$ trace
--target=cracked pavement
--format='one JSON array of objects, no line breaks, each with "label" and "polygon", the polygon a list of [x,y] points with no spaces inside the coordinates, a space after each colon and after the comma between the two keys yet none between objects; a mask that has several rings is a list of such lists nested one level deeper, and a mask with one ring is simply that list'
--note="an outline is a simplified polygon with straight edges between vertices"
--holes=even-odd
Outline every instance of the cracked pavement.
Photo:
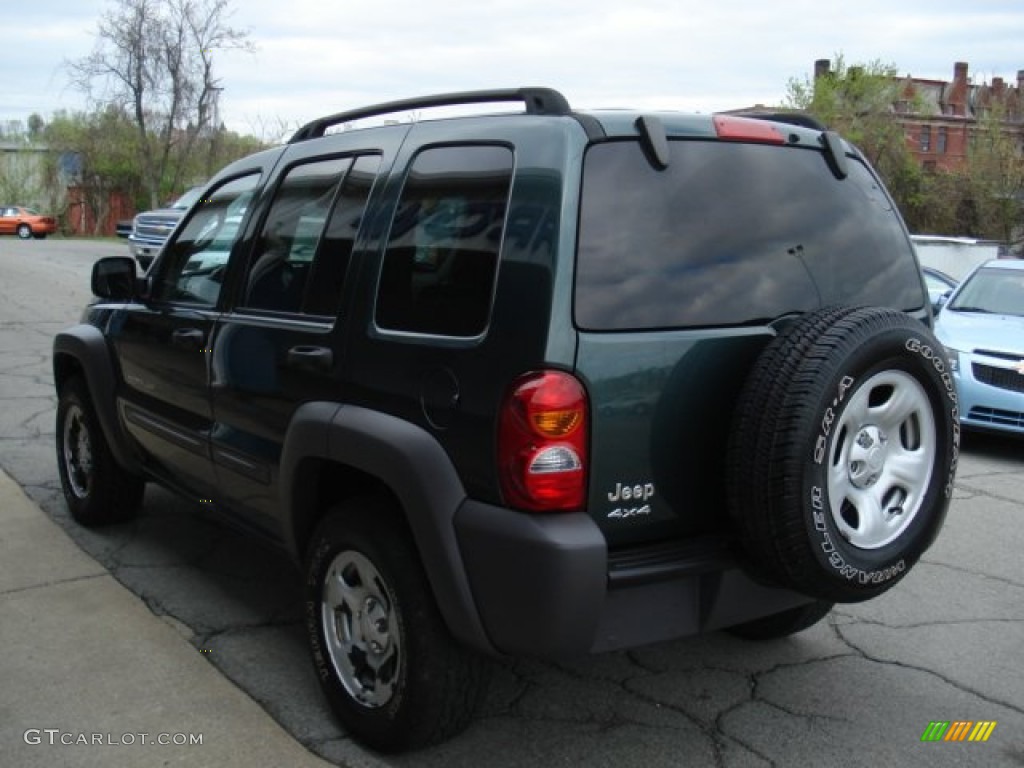
[{"label": "cracked pavement", "polygon": [[[142,516],[132,523],[92,532],[70,522],[59,489],[53,443],[55,400],[49,359],[53,333],[76,322],[89,297],[88,272],[94,258],[125,252],[121,244],[51,239],[44,242],[0,241],[0,464],[78,545],[191,642],[196,651],[255,700],[307,748],[329,760],[348,766],[664,766],[876,766],[890,764],[940,766],[1024,766],[1024,509],[1024,441],[967,435],[954,500],[944,531],[923,560],[898,587],[875,601],[837,607],[827,620],[791,639],[755,644],[721,633],[557,664],[528,659],[498,661],[489,697],[469,731],[444,745],[401,757],[381,757],[354,745],[332,719],[315,681],[302,633],[299,576],[284,555],[206,519],[200,507],[150,485]],[[920,743],[921,735],[931,720],[993,720],[999,722],[987,743]]]}]

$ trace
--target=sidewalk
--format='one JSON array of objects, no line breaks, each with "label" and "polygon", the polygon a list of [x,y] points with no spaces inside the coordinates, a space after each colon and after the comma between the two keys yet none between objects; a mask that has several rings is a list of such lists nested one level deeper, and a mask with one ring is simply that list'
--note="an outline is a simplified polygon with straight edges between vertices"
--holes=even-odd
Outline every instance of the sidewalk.
[{"label": "sidewalk", "polygon": [[225,678],[169,622],[154,615],[143,602],[82,551],[0,469],[0,765],[22,768],[62,765],[78,767],[157,766],[329,766],[298,743],[252,700]]}]

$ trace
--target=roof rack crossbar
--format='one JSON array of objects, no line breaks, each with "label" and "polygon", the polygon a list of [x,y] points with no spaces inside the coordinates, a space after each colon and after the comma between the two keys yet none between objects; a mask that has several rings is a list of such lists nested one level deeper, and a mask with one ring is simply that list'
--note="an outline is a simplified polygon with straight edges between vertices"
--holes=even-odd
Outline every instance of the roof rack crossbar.
[{"label": "roof rack crossbar", "polygon": [[520,88],[468,91],[426,96],[388,102],[334,114],[314,120],[301,127],[288,142],[294,143],[323,136],[328,128],[341,124],[371,117],[419,109],[470,104],[509,102],[524,102],[527,114],[542,115],[567,115],[571,113],[571,108],[566,98],[558,90],[542,87],[524,87]]}]

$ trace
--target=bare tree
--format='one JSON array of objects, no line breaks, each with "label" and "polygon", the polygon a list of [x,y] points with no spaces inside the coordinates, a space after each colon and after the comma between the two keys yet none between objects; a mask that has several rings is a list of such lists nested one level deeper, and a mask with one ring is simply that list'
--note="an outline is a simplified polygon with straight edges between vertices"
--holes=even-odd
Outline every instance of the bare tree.
[{"label": "bare tree", "polygon": [[162,191],[180,187],[186,158],[201,133],[219,128],[213,122],[222,87],[214,72],[214,52],[227,49],[253,50],[246,33],[229,26],[230,0],[113,0],[113,7],[104,13],[98,25],[97,44],[92,54],[67,64],[73,82],[97,103],[114,103],[132,116],[136,131],[137,155],[151,207],[158,206]]}]

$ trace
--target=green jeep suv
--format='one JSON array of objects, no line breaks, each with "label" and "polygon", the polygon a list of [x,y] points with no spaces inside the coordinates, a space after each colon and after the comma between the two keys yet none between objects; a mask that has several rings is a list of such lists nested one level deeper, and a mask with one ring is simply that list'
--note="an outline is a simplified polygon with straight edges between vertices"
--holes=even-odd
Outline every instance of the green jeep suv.
[{"label": "green jeep suv", "polygon": [[[307,636],[318,679],[342,725],[357,738],[380,750],[411,749],[451,736],[470,723],[493,656],[571,657],[725,628],[752,639],[790,635],[823,618],[835,603],[872,599],[902,579],[936,537],[949,504],[959,444],[956,393],[931,325],[929,303],[908,234],[884,187],[858,150],[811,120],[625,111],[576,111],[553,89],[524,88],[423,97],[331,115],[304,126],[287,145],[234,162],[211,180],[144,277],[127,257],[99,260],[91,278],[97,301],[54,341],[58,464],[70,513],[83,525],[115,523],[138,513],[145,482],[156,482],[287,548],[304,572]],[[437,106],[520,102],[526,109],[359,127],[363,121]]]}]

